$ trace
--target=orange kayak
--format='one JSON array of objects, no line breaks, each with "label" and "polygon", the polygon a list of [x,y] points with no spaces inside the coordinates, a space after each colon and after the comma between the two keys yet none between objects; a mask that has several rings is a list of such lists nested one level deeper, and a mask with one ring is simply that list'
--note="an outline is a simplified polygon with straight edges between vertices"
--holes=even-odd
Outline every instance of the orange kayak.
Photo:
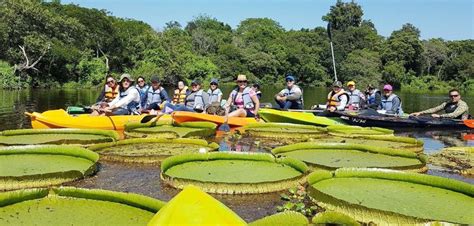
[{"label": "orange kayak", "polygon": [[[145,115],[131,115],[109,116],[91,116],[87,114],[69,115],[66,111],[62,109],[52,110],[46,111],[42,113],[34,112],[33,113],[25,112],[26,115],[30,116],[32,128],[70,128],[93,129],[116,130],[124,130],[125,123],[134,122],[140,122]],[[171,117],[169,115],[165,115],[158,120],[162,121],[171,121]]]},{"label": "orange kayak", "polygon": [[[176,111],[171,114],[172,117],[175,122],[180,123],[194,121],[204,121],[211,122],[215,123],[219,125],[223,124],[226,118],[222,116],[212,115],[202,113],[198,113],[181,111]],[[239,127],[244,126],[250,123],[257,123],[257,122],[254,118],[234,117],[229,117],[228,121],[228,125],[234,127]]]}]

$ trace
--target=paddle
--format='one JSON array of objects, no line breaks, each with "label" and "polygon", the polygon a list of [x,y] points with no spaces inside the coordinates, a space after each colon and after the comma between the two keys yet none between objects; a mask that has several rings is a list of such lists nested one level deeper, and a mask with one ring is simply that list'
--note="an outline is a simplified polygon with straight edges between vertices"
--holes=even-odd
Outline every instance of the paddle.
[{"label": "paddle", "polygon": [[333,46],[332,40],[331,27],[331,22],[329,22],[327,26],[327,30],[328,36],[330,40],[330,44],[332,57],[334,76],[335,81],[338,81],[337,77],[335,61]]},{"label": "paddle", "polygon": [[225,114],[224,123],[219,126],[218,131],[222,131],[226,132],[230,131],[230,126],[228,124],[228,117],[230,106],[226,106]]},{"label": "paddle", "polygon": [[471,120],[465,120],[463,121],[465,125],[469,127],[470,128],[474,128],[474,119],[469,119]]}]

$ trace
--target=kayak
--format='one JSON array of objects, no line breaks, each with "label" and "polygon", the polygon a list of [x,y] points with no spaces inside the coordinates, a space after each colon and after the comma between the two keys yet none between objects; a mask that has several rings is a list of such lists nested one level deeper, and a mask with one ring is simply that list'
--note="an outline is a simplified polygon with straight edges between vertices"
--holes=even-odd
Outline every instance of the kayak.
[{"label": "kayak", "polygon": [[422,128],[439,128],[462,129],[468,129],[469,127],[464,124],[463,120],[443,118],[436,118],[420,116],[416,117],[406,117],[390,116],[382,114],[375,114],[365,115],[364,111],[357,113],[353,112],[349,113],[343,112],[337,112],[342,120],[351,125],[355,125],[365,127],[372,127],[395,128],[419,127]]},{"label": "kayak", "polygon": [[326,126],[339,124],[343,124],[336,118],[332,118],[317,116],[310,112],[301,112],[285,111],[273,109],[261,108],[258,113],[263,120],[267,122],[284,123],[303,124],[307,125]]},{"label": "kayak", "polygon": [[[87,114],[82,114],[74,115],[68,114],[64,109],[59,109],[57,110],[52,110],[46,111],[42,113],[34,112],[33,113],[25,112],[26,115],[30,116],[32,128],[36,129],[47,128],[70,128],[93,129],[116,130],[124,130],[124,124],[131,122],[140,122],[142,118],[147,115],[131,115],[109,116],[91,116]],[[171,121],[171,117],[169,115],[165,115],[158,120],[162,121]]]},{"label": "kayak", "polygon": [[[215,123],[219,125],[223,124],[225,120],[224,116],[211,115],[202,113],[189,112],[183,111],[176,111],[171,114],[173,120],[177,123],[189,122],[194,121],[204,121],[211,122]],[[257,123],[257,122],[254,118],[246,117],[248,118],[240,117],[230,117],[228,118],[228,122],[227,124],[232,127],[239,127],[244,126],[250,123]]]}]

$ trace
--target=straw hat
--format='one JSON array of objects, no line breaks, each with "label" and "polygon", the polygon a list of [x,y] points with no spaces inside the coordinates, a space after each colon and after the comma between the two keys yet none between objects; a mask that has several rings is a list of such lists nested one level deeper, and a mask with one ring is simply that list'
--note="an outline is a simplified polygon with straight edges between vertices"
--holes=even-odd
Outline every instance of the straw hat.
[{"label": "straw hat", "polygon": [[240,74],[237,76],[237,81],[247,81],[247,79],[246,75]]}]

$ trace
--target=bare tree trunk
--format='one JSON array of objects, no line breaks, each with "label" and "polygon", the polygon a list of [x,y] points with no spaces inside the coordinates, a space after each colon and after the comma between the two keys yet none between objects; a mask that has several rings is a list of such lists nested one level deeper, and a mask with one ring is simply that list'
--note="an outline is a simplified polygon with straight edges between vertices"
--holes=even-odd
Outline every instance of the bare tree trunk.
[{"label": "bare tree trunk", "polygon": [[104,57],[105,58],[106,74],[106,75],[108,74],[110,70],[109,63],[109,58],[107,56],[102,50],[99,45],[98,43],[97,48]]}]

